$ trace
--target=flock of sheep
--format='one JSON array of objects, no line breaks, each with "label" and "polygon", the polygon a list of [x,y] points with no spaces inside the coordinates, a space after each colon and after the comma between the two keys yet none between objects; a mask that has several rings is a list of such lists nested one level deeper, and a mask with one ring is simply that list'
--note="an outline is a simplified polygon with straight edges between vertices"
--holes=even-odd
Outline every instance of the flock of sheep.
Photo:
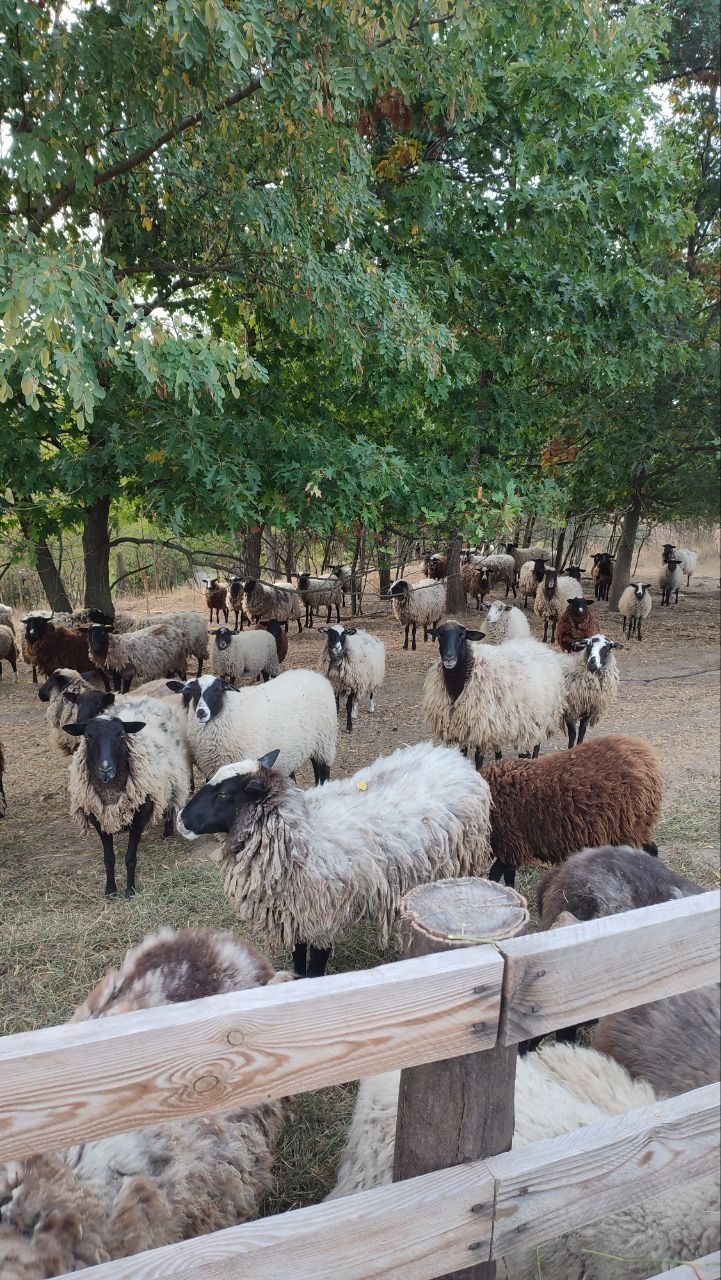
[{"label": "flock of sheep", "polygon": [[[541,863],[551,868],[538,885],[541,928],[552,928],[702,891],[661,863],[653,837],[661,811],[662,777],[655,753],[645,741],[616,733],[583,742],[618,694],[617,642],[605,636],[579,585],[580,573],[557,575],[543,549],[507,547],[506,553],[467,559],[461,570],[467,597],[484,606],[487,634],[445,619],[444,557],[427,557],[425,579],[392,584],[392,612],[415,649],[417,626],[440,650],[425,679],[420,709],[434,741],[400,748],[333,782],[341,696],[350,733],[364,701],[371,712],[385,676],[385,647],[377,635],[339,622],[349,572],[339,565],[326,577],[301,576],[298,584],[209,580],[205,589],[211,627],[196,613],[179,611],[141,619],[128,614],[24,617],[19,648],[41,683],[51,745],[69,759],[70,814],[103,843],[106,895],[116,894],[114,836],[128,831],[125,897],[134,896],[138,845],[151,822],[188,839],[216,837],[224,890],[240,919],[272,949],[290,949],[296,978],[322,976],[334,947],[362,920],[375,926],[380,947],[388,944],[403,896],[415,885],[446,877],[485,875],[513,886],[517,869]],[[289,1115],[289,1100],[133,1132],[0,1169],[0,1272],[9,1280],[49,1277],[254,1218],[270,1185],[275,1147]],[[719,1078],[719,993],[716,987],[602,1020],[591,1048],[575,1045],[575,1027],[518,1061],[514,1145],[549,1137]],[[650,1260],[703,1256],[717,1246],[718,1180],[710,1178],[562,1237],[540,1251],[519,1249],[505,1264],[508,1280],[529,1280],[541,1270],[546,1280],[614,1280],[618,1257],[630,1257],[623,1276],[646,1276]],[[73,1016],[77,1021],[290,979],[233,934],[200,929],[150,936],[99,984]],[[391,1181],[399,1078],[392,1074],[362,1081],[333,1197]],[[288,623],[304,626],[310,629],[319,608],[328,610],[314,669],[279,671],[288,651]],[[550,644],[533,640],[525,612],[503,599],[486,606],[483,597],[498,583],[533,600]],[[651,607],[647,584],[638,583],[620,598],[625,633],[638,635]],[[689,577],[694,564],[668,545],[660,574],[669,597],[682,564]],[[613,559],[602,552],[592,574],[597,600],[607,599]],[[557,733],[567,733],[569,750],[539,757],[540,747]],[[296,770],[310,761],[316,785],[304,791],[295,782]],[[12,612],[1,605],[0,627],[16,641]]]}]

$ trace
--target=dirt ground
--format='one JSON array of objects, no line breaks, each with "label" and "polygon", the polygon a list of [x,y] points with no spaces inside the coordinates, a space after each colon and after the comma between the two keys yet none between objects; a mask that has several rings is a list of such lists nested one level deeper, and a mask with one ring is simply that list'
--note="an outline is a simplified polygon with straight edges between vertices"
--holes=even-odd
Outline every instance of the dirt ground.
[{"label": "dirt ground", "polygon": [[[139,896],[132,902],[104,900],[100,841],[78,833],[67,818],[66,761],[53,754],[47,739],[44,707],[23,663],[17,685],[6,664],[0,688],[0,734],[6,753],[7,816],[0,824],[0,895],[4,917],[0,940],[0,1034],[62,1021],[102,973],[153,927],[198,924],[233,927],[233,918],[215,868],[178,837],[162,843],[154,832],[141,843],[138,866]],[[657,595],[643,642],[630,641],[618,655],[622,676],[620,696],[612,715],[590,735],[617,731],[636,734],[648,740],[659,752],[666,784],[663,818],[657,837],[662,856],[677,869],[710,887],[719,884],[719,561],[704,560],[677,607],[660,609]],[[361,624],[385,640],[388,671],[372,717],[363,709],[351,736],[341,731],[334,776],[347,776],[377,756],[427,737],[418,707],[424,675],[438,651],[420,639],[416,653],[402,651],[402,633],[370,581]],[[295,1122],[279,1160],[278,1193],[269,1207],[273,1212],[318,1199],[332,1183],[335,1158],[349,1113],[352,1089],[323,1091],[298,1100]],[[370,966],[390,957],[377,952],[370,931],[360,928],[335,954],[330,969]],[[316,629],[292,635],[286,667],[317,666],[322,640]],[[123,603],[122,608],[204,608],[201,592],[188,591]],[[622,640],[620,618],[603,603],[597,606],[602,630]],[[636,577],[650,581],[661,556],[654,547],[645,555]],[[532,897],[537,871],[520,876],[518,888]],[[309,768],[298,775],[301,786],[313,783]],[[469,625],[483,627],[482,617],[469,610]],[[560,735],[544,751],[565,749]],[[542,630],[529,610],[533,635]],[[407,577],[422,576],[419,565]]]}]

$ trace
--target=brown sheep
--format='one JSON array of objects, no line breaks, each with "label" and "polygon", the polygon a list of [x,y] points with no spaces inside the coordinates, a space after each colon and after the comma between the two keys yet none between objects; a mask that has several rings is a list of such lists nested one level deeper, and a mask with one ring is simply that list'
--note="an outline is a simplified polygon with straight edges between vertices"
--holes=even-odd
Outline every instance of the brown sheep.
[{"label": "brown sheep", "polygon": [[228,587],[216,578],[207,579],[204,589],[205,600],[209,610],[211,625],[213,621],[213,614],[215,610],[217,623],[220,623],[220,612],[224,613],[224,619],[227,624],[229,617],[229,611],[227,604]]},{"label": "brown sheep", "polygon": [[560,648],[564,652],[570,653],[574,651],[574,646],[577,641],[586,639],[600,632],[597,616],[586,600],[580,596],[570,600],[557,625],[556,640]]},{"label": "brown sheep", "polygon": [[437,580],[442,580],[447,576],[448,568],[448,557],[438,553],[434,553],[427,557],[424,562],[424,571],[427,577]]},{"label": "brown sheep", "polygon": [[717,984],[611,1014],[600,1020],[592,1044],[593,1048],[613,1058],[623,1066],[633,1078],[648,1080],[659,1094],[673,1095],[718,1082],[721,1073],[719,1067],[721,1057],[720,988]]},{"label": "brown sheep", "polygon": [[254,628],[256,630],[266,630],[272,634],[275,640],[278,659],[278,663],[281,665],[288,653],[288,639],[287,634],[283,626],[276,619],[269,619],[269,620],[257,622]]},{"label": "brown sheep", "polygon": [[242,579],[235,577],[231,579],[229,586],[229,592],[230,606],[233,610],[235,615],[234,632],[242,631],[244,618],[243,609],[243,598],[244,584]]},{"label": "brown sheep", "polygon": [[477,610],[480,610],[484,597],[492,589],[488,572],[468,563],[463,563],[460,570],[462,587],[466,597],[476,598]]},{"label": "brown sheep", "polygon": [[[85,671],[94,665],[89,649],[88,630],[71,629],[53,622],[39,615],[32,615],[22,620],[25,629],[23,645],[25,660],[47,679],[55,669],[64,668]],[[104,680],[106,689],[110,687],[105,675]]]},{"label": "brown sheep", "polygon": [[591,579],[594,585],[596,600],[608,600],[614,569],[613,562],[616,557],[607,552],[593,554],[594,563],[591,572]]},{"label": "brown sheep", "polygon": [[491,846],[494,859],[488,878],[514,886],[516,870],[537,861],[553,865],[561,863],[577,850],[602,844],[629,844],[640,847],[650,840],[660,815],[663,781],[656,753],[641,739],[618,735],[610,735],[577,747],[534,760],[517,759],[495,762],[482,771],[491,788],[492,806]]}]

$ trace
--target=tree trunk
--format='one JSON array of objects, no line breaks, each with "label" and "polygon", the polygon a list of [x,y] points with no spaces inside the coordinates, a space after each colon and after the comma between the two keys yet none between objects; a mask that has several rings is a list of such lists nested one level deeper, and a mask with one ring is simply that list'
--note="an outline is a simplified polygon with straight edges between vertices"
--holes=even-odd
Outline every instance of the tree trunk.
[{"label": "tree trunk", "polygon": [[632,560],[636,537],[643,509],[642,485],[646,475],[642,472],[635,479],[633,499],[624,513],[620,539],[618,546],[609,598],[609,610],[616,609],[622,592],[630,580]]},{"label": "tree trunk", "polygon": [[524,533],[523,547],[527,547],[531,545],[531,539],[536,519],[536,513],[532,513],[527,517]]},{"label": "tree trunk", "polygon": [[244,551],[245,563],[245,578],[259,579],[261,575],[261,567],[260,563],[261,549],[262,527],[255,532],[249,532],[245,539]]},{"label": "tree trunk", "polygon": [[387,599],[391,584],[391,551],[388,545],[387,531],[382,530],[380,536],[378,553],[379,592],[382,599]]},{"label": "tree trunk", "polygon": [[556,569],[560,570],[563,557],[563,551],[567,529],[567,524],[559,531],[558,540],[556,546],[554,564]]},{"label": "tree trunk", "polygon": [[33,538],[28,523],[21,519],[20,524],[24,535],[33,548],[36,564],[36,568],[50,608],[57,612],[72,612],[72,607],[63,581],[47,542],[44,538]]},{"label": "tree trunk", "polygon": [[460,537],[454,533],[449,540],[447,547],[448,567],[446,585],[446,610],[449,615],[454,616],[465,613],[465,597],[460,576],[462,541]]},{"label": "tree trunk", "polygon": [[86,608],[98,608],[110,616],[114,616],[114,609],[110,589],[110,536],[109,525],[110,499],[108,495],[97,498],[85,511],[82,539],[85,580],[84,604]]},{"label": "tree trunk", "polygon": [[361,549],[362,539],[359,535],[356,540],[352,564],[351,583],[351,617],[357,616],[359,608],[358,586],[359,582],[357,575],[358,563]]}]

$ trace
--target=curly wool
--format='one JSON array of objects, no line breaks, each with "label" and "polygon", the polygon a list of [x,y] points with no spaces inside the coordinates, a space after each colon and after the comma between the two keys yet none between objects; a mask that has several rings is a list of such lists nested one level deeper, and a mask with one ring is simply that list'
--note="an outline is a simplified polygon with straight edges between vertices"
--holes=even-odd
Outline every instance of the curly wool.
[{"label": "curly wool", "polygon": [[[75,723],[77,714],[77,705],[64,696],[66,692],[79,695],[96,691],[102,684],[98,675],[97,682],[88,679],[78,671],[68,668],[59,668],[46,684],[49,700],[46,713],[49,740],[53,747],[65,755],[74,754],[81,739],[72,737],[63,731],[63,725]],[[64,681],[64,687],[60,688],[60,681]]]},{"label": "curly wool", "polygon": [[116,834],[127,828],[136,812],[148,800],[152,802],[151,822],[156,823],[186,802],[192,788],[192,771],[181,717],[172,705],[152,698],[130,695],[114,706],[112,716],[106,713],[97,719],[119,718],[127,722],[144,721],[145,728],[126,737],[129,759],[129,776],[122,790],[112,783],[98,790],[88,765],[86,740],[82,737],[69,765],[70,814],[84,831],[91,828],[90,815],[94,816],[105,833]]},{"label": "curly wool", "polygon": [[327,649],[325,647],[318,667],[328,678],[338,696],[353,692],[359,700],[365,696],[370,698],[382,686],[385,676],[385,646],[380,639],[363,630],[357,630],[354,635],[346,635],[344,651],[339,659],[330,661]]},{"label": "curly wool", "polygon": [[343,587],[341,581],[333,574],[327,577],[318,577],[308,576],[306,585],[298,588],[298,593],[304,604],[315,609],[322,606],[339,605],[343,604]]},{"label": "curly wool", "polygon": [[419,625],[430,626],[439,620],[445,610],[446,594],[446,587],[444,582],[426,578],[410,585],[407,594],[392,597],[392,608],[394,617],[403,626],[414,622]]},{"label": "curly wool", "polygon": [[499,601],[490,603],[484,622],[486,642],[493,644],[502,644],[508,640],[525,639],[530,638],[530,628],[527,620],[518,608]]},{"label": "curly wool", "polygon": [[465,750],[478,750],[482,756],[511,745],[517,752],[531,752],[537,743],[545,741],[557,730],[558,712],[563,696],[563,678],[558,655],[531,639],[506,641],[501,647],[468,642],[472,664],[466,685],[454,703],[451,699],[445,684],[440,658],[435,662],[427,674],[422,694],[422,713],[433,733],[447,743],[455,743]]},{"label": "curly wool", "polygon": [[488,862],[489,794],[485,782],[459,753],[427,742],[398,750],[348,778],[304,792],[273,769],[274,786],[261,806],[248,806],[229,833],[221,860],[225,891],[241,919],[260,931],[271,947],[291,946],[301,939],[318,948],[329,948],[362,919],[375,923],[381,947],[386,945],[403,895],[415,885],[443,878],[480,874]]},{"label": "curly wool", "polygon": [[210,671],[217,676],[234,682],[244,677],[255,679],[262,673],[272,678],[279,674],[279,666],[276,642],[273,636],[267,631],[250,630],[241,634],[232,634],[229,646],[221,650],[218,644],[218,635],[214,636],[210,649]]},{"label": "curly wool", "polygon": [[517,572],[520,574],[525,564],[532,563],[537,559],[541,559],[550,560],[550,553],[544,548],[536,546],[530,546],[528,547],[514,547],[509,553],[513,558],[516,565]]},{"label": "curly wool", "polygon": [[559,619],[556,635],[556,641],[560,649],[567,653],[572,652],[575,643],[599,633],[599,622],[593,610],[589,608],[586,614],[580,618],[572,615],[570,602]]},{"label": "curly wool", "polygon": [[[623,1280],[645,1280],[659,1258],[697,1258],[718,1248],[718,1178],[715,1174],[623,1210],[555,1240],[536,1245],[531,1241],[497,1263],[498,1276],[509,1280],[599,1280],[619,1280],[619,1258],[623,1258]],[[653,1104],[658,1098],[649,1084],[632,1080],[618,1064],[592,1049],[555,1044],[518,1060],[515,1093],[515,1122],[513,1146],[517,1148]],[[392,1182],[399,1074],[392,1072],[362,1080],[335,1187],[328,1200]]]},{"label": "curly wool", "polygon": [[280,622],[286,622],[292,619],[299,622],[301,615],[301,603],[300,598],[293,584],[282,582],[271,584],[253,580],[245,584],[243,595],[243,611],[253,621],[265,621],[274,619]]},{"label": "curly wool", "polygon": [[108,672],[119,674],[125,679],[134,679],[144,683],[174,672],[185,672],[189,655],[193,651],[191,638],[187,631],[177,629],[171,623],[161,622],[141,630],[120,635],[109,634],[107,654],[103,660],[92,654],[95,665]]},{"label": "curly wool", "polygon": [[[657,585],[660,592],[666,591],[673,592],[681,589],[684,584],[684,574],[682,564],[672,566],[664,563],[659,570],[657,578]],[[674,559],[677,557],[674,552]]]},{"label": "curly wool", "polygon": [[584,650],[578,653],[562,654],[560,658],[562,665],[564,686],[559,726],[562,730],[567,720],[577,722],[581,717],[590,716],[588,723],[589,727],[595,726],[617,699],[620,680],[620,673],[614,652],[610,651],[606,660],[598,673],[589,671],[587,664],[587,652]]},{"label": "curly wool", "polygon": [[663,782],[657,755],[645,740],[619,735],[612,735],[534,760],[509,760],[492,763],[483,772],[491,790],[493,813],[491,840],[493,856],[515,870],[536,860],[553,866],[577,851],[591,846],[627,844],[639,848],[651,838],[660,817]]}]

